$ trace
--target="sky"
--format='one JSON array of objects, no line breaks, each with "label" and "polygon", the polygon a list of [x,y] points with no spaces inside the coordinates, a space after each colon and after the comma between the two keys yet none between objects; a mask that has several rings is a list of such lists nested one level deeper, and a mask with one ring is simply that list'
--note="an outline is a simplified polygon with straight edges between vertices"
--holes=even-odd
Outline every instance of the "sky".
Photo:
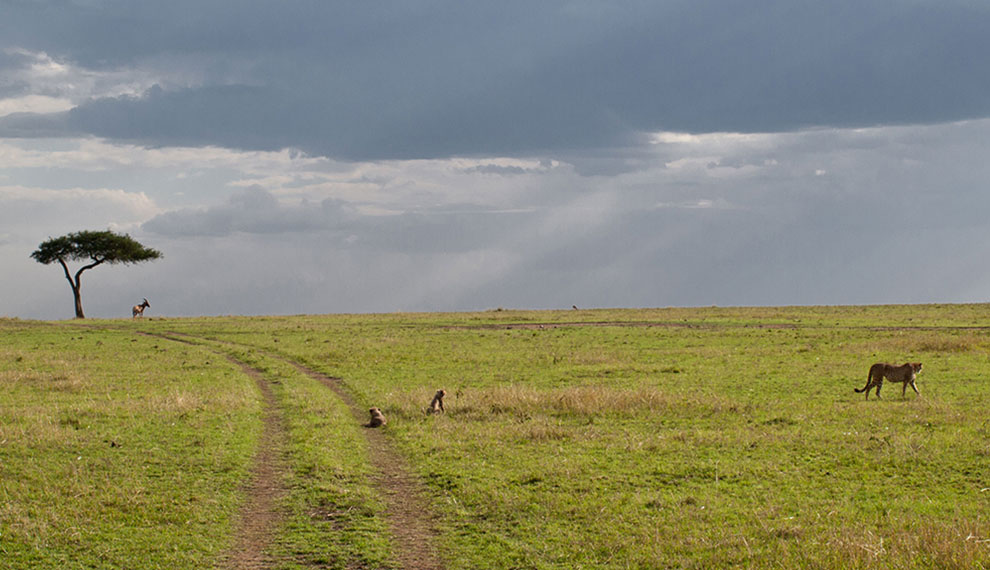
[{"label": "sky", "polygon": [[74,316],[71,291],[58,265],[40,265],[29,257],[41,242],[73,231],[112,229],[164,253],[161,261],[98,267],[81,276],[87,317],[130,317],[130,307],[148,298],[147,316],[243,315],[563,308],[984,302],[990,295],[990,57],[990,4],[980,0],[736,0],[351,1],[327,0],[133,2],[122,0],[0,0],[0,318],[65,319]]}]

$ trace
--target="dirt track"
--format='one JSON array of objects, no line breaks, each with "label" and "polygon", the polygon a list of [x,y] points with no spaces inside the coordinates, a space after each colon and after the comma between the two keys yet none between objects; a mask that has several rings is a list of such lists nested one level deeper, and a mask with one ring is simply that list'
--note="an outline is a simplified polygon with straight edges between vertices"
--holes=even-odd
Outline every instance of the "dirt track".
[{"label": "dirt track", "polygon": [[278,501],[287,491],[284,483],[286,466],[281,458],[287,436],[277,402],[267,382],[260,371],[228,356],[229,360],[239,366],[245,374],[254,379],[264,398],[263,429],[252,464],[250,481],[247,488],[247,499],[240,512],[232,548],[224,557],[224,566],[228,568],[245,569],[268,568],[271,564],[264,551],[270,544],[283,514],[277,508]]},{"label": "dirt track", "polygon": [[[387,515],[390,529],[395,539],[394,550],[400,568],[430,570],[443,568],[434,547],[436,535],[423,487],[411,473],[405,461],[391,445],[382,430],[365,428],[364,433],[368,444],[370,459],[377,475],[374,482],[385,500],[388,510]],[[325,385],[347,404],[356,422],[367,422],[368,411],[357,403],[344,388],[340,379],[330,377],[279,355],[274,355]]]},{"label": "dirt track", "polygon": [[[232,549],[221,558],[224,568],[250,569],[270,567],[272,562],[265,554],[274,537],[283,514],[277,510],[278,499],[287,492],[284,482],[285,466],[281,459],[286,435],[278,403],[261,371],[217,350],[207,348],[224,356],[255,381],[264,398],[263,431],[252,467],[245,503],[241,510]],[[411,473],[404,459],[392,446],[381,429],[362,428],[368,446],[370,459],[375,472],[373,482],[387,505],[386,517],[394,539],[393,550],[398,568],[414,570],[439,570],[443,568],[434,546],[437,536],[423,486]],[[355,422],[361,425],[367,421],[367,409],[359,405],[347,391],[340,379],[330,377],[279,354],[267,353],[272,357],[290,364],[301,372],[322,383],[347,405]],[[180,333],[157,334],[141,333],[169,340],[202,346],[196,337]]]}]

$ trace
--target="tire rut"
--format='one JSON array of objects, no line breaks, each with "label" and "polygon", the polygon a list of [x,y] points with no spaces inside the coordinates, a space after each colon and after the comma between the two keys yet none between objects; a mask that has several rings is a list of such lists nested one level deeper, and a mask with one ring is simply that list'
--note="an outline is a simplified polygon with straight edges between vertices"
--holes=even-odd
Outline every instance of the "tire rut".
[{"label": "tire rut", "polygon": [[[395,540],[395,559],[400,568],[411,570],[441,570],[443,566],[436,551],[437,534],[424,487],[412,473],[406,461],[390,443],[382,431],[366,427],[363,431],[368,444],[370,460],[376,474],[373,479],[386,504],[388,524]],[[368,411],[357,403],[353,397],[345,388],[341,379],[329,376],[280,354],[265,353],[291,365],[301,372],[325,385],[347,405],[356,421],[367,421]]]},{"label": "tire rut", "polygon": [[139,330],[138,334],[200,347],[225,358],[240,369],[245,375],[254,380],[262,396],[262,429],[251,465],[249,480],[245,487],[246,500],[239,510],[231,547],[219,556],[217,567],[224,569],[251,570],[271,567],[274,562],[265,552],[272,543],[279,525],[285,515],[278,507],[280,500],[289,492],[285,483],[287,467],[282,457],[287,445],[287,431],[279,404],[263,372],[229,355],[190,340],[197,337],[175,333],[158,334]]},{"label": "tire rut", "polygon": [[190,345],[205,349],[228,360],[254,381],[262,398],[261,433],[255,455],[251,462],[250,477],[245,488],[247,496],[237,515],[237,521],[231,546],[219,556],[217,567],[222,568],[252,570],[272,567],[274,561],[266,553],[285,514],[278,507],[279,500],[289,492],[284,479],[288,468],[282,458],[289,437],[278,402],[262,371],[227,354],[191,340],[198,337],[178,333],[160,334],[138,330],[137,334]]},{"label": "tire rut", "polygon": [[285,482],[286,465],[282,459],[283,452],[286,446],[287,433],[277,401],[269,385],[260,371],[228,355],[223,355],[231,362],[239,366],[246,375],[254,379],[262,394],[265,403],[263,411],[263,430],[259,439],[257,452],[252,464],[250,481],[247,488],[247,500],[239,514],[235,538],[230,549],[221,559],[221,568],[258,569],[270,567],[273,561],[264,553],[272,542],[284,514],[278,506],[280,501],[288,492]]},{"label": "tire rut", "polygon": [[[389,441],[381,430],[366,428],[362,431],[368,445],[369,459],[375,473],[372,480],[382,497],[387,509],[386,516],[387,522],[394,539],[394,559],[399,568],[409,570],[440,570],[444,568],[436,549],[438,536],[424,486],[412,472],[405,460]],[[367,419],[368,411],[360,405],[346,389],[341,379],[324,374],[281,354],[249,345],[242,345],[225,341],[217,341],[233,346],[252,349],[293,366],[300,372],[320,382],[334,393],[349,409],[354,420],[363,424]],[[172,340],[200,345],[193,340],[208,341],[213,340],[177,332],[170,332],[165,335],[153,335]],[[223,354],[231,361],[239,365],[246,373],[255,377],[260,385],[264,383],[260,372],[228,355]],[[254,568],[262,566],[234,566],[240,568]],[[246,539],[239,533],[240,540]],[[252,532],[245,527],[244,532]]]}]

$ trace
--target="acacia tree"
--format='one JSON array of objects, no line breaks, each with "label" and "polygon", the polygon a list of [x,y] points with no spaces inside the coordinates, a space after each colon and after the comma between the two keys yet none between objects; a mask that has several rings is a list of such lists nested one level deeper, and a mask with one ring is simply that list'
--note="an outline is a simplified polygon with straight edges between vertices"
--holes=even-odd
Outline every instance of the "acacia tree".
[{"label": "acacia tree", "polygon": [[[57,238],[50,238],[40,244],[38,249],[31,254],[36,261],[46,265],[57,261],[62,267],[73,292],[76,318],[84,318],[80,289],[80,279],[83,272],[102,264],[130,264],[162,258],[161,252],[144,246],[126,234],[121,235],[108,231],[83,231],[71,233]],[[70,272],[67,261],[91,261],[77,270],[73,276]]]}]

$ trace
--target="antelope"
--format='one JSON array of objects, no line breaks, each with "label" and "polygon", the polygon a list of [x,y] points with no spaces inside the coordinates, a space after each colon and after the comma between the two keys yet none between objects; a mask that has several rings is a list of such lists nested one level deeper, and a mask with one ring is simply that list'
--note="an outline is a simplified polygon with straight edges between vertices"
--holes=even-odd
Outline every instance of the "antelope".
[{"label": "antelope", "polygon": [[132,308],[132,318],[135,318],[139,316],[143,316],[143,311],[144,313],[145,308],[150,307],[150,304],[146,298],[144,298],[142,304],[136,305]]}]

